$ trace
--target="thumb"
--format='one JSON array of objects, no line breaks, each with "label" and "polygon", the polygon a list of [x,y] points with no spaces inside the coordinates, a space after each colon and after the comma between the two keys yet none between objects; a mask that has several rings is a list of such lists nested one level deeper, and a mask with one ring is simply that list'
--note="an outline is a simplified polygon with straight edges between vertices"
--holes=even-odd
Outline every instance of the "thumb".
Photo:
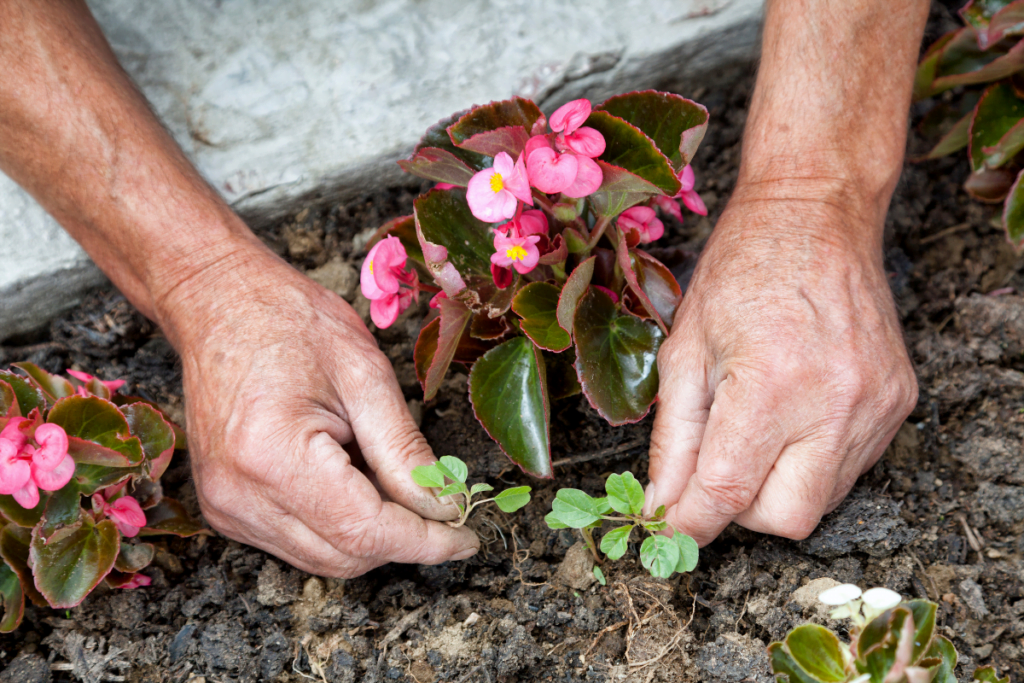
[{"label": "thumb", "polygon": [[660,379],[658,407],[653,428],[649,453],[649,483],[645,498],[645,514],[652,514],[661,504],[671,508],[680,498],[690,478],[696,470],[698,457],[712,400],[708,386],[703,350],[670,337],[659,352],[658,363]]}]

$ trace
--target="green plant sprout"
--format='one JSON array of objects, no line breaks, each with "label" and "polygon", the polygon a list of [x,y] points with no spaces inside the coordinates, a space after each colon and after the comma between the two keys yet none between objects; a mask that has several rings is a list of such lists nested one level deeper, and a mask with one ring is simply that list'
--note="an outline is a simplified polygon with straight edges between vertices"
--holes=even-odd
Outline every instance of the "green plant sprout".
[{"label": "green plant sprout", "polygon": [[411,472],[412,480],[421,487],[441,489],[435,494],[439,498],[463,495],[465,504],[454,501],[460,512],[459,520],[448,522],[451,527],[462,527],[474,508],[493,501],[505,514],[515,512],[529,503],[531,487],[523,486],[507,489],[493,497],[473,502],[472,497],[478,494],[493,491],[493,487],[485,483],[479,483],[467,488],[468,466],[461,460],[451,455],[442,457],[432,465],[415,467]]},{"label": "green plant sprout", "polygon": [[[836,608],[829,614],[832,619],[848,618],[852,623],[849,629],[850,643],[844,643],[831,630],[816,624],[804,624],[790,631],[784,641],[772,643],[768,648],[773,672],[778,680],[790,683],[958,683],[954,672],[959,656],[951,641],[936,632],[936,603],[925,600],[903,601],[899,593],[883,588],[873,588],[862,593],[858,586],[843,583],[819,595],[819,601]],[[998,678],[994,669],[988,666],[976,669],[972,680],[976,683],[1009,683],[1009,678]]]},{"label": "green plant sprout", "polygon": [[[606,481],[606,497],[594,498],[577,489],[560,489],[552,504],[552,511],[544,518],[551,529],[571,528],[580,530],[585,542],[599,565],[603,563],[593,536],[594,530],[600,529],[605,521],[628,523],[603,534],[599,548],[610,560],[618,560],[626,553],[633,530],[638,527],[649,534],[640,547],[641,564],[656,578],[667,578],[677,572],[691,572],[697,564],[699,552],[696,542],[689,536],[676,532],[670,537],[659,534],[670,526],[664,520],[666,509],[661,505],[650,518],[643,514],[645,500],[644,489],[629,471],[620,474],[611,474]],[[600,566],[595,566],[593,575],[605,586],[605,578]]]}]

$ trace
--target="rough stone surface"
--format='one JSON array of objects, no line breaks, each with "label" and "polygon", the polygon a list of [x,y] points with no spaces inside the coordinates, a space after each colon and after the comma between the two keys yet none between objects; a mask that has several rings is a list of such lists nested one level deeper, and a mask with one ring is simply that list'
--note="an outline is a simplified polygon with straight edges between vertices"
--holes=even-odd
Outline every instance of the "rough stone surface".
[{"label": "rough stone surface", "polygon": [[594,560],[590,551],[584,543],[580,542],[572,546],[566,553],[565,557],[559,565],[553,578],[555,582],[576,590],[585,590],[595,583],[597,579],[593,574]]},{"label": "rough stone surface", "polygon": [[[537,99],[546,110],[583,94],[596,99],[634,88],[663,87],[690,93],[735,66],[747,64],[755,54],[761,6],[760,0],[395,0],[269,0],[255,4],[240,0],[92,0],[91,6],[120,60],[188,155],[216,189],[252,224],[267,223],[313,197],[342,198],[382,184],[403,182],[394,161],[408,153],[424,130],[438,119],[470,105],[519,94]],[[14,182],[0,176],[0,340],[34,329],[78,302],[81,291],[104,280],[78,246]]]}]

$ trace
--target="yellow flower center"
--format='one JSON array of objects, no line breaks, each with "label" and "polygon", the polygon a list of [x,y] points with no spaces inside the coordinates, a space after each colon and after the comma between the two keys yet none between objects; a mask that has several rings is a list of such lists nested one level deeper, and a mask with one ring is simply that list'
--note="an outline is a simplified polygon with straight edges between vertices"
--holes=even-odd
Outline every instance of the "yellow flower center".
[{"label": "yellow flower center", "polygon": [[503,181],[501,174],[496,172],[491,176],[490,183],[490,187],[495,194],[502,191],[504,186]]},{"label": "yellow flower center", "polygon": [[372,275],[373,273],[373,260],[371,259],[369,263],[369,271]]},{"label": "yellow flower center", "polygon": [[527,256],[527,252],[522,246],[516,245],[506,249],[506,257],[515,261],[523,261]]}]

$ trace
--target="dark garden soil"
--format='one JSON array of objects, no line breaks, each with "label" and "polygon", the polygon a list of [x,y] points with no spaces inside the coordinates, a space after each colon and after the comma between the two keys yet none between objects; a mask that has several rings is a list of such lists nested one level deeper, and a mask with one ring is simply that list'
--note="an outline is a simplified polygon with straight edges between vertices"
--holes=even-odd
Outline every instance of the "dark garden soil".
[{"label": "dark garden soil", "polygon": [[[608,586],[596,585],[573,532],[549,530],[542,521],[557,485],[599,492],[606,474],[628,469],[644,481],[651,419],[626,428],[609,428],[579,396],[554,405],[552,420],[557,483],[533,482],[510,466],[474,420],[465,395],[466,373],[452,371],[440,397],[424,406],[412,364],[413,341],[427,307],[423,304],[377,335],[435,452],[465,458],[475,476],[493,483],[534,485],[535,501],[514,516],[479,514],[470,522],[483,539],[483,552],[468,561],[440,566],[389,566],[349,581],[312,578],[261,552],[218,537],[165,541],[149,574],[151,587],[124,592],[101,588],[78,608],[64,613],[29,606],[20,630],[0,637],[0,681],[201,681],[411,681],[771,681],[765,646],[805,619],[826,619],[801,588],[820,579],[880,586],[939,602],[939,629],[960,649],[960,676],[988,663],[1024,682],[1024,313],[1024,268],[992,221],[995,209],[972,202],[961,189],[967,165],[959,157],[906,168],[889,213],[888,269],[921,385],[920,402],[885,456],[808,540],[795,543],[731,528],[703,552],[696,572],[662,582],[644,573],[634,552],[605,568]],[[30,345],[0,348],[0,364],[28,359],[56,372],[72,366],[108,377],[126,377],[131,392],[157,400],[179,421],[182,415],[180,372],[174,352],[156,329],[115,292],[101,290]],[[370,229],[410,209],[416,188],[398,188],[335,207],[310,207],[264,235],[273,248],[368,314],[367,301],[357,299],[357,270]],[[713,122],[695,163],[700,191],[712,215],[671,225],[665,242],[699,251],[734,185],[750,78],[730,87],[689,94],[710,107]],[[197,512],[187,461],[181,459],[165,476],[165,488]]]}]

